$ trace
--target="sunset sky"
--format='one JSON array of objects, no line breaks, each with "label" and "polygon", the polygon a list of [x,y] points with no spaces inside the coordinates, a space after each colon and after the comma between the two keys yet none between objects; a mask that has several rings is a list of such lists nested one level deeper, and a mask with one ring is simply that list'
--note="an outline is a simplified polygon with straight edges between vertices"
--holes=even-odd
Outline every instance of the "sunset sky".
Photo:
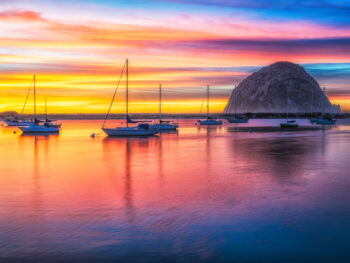
[{"label": "sunset sky", "polygon": [[[104,113],[107,109],[126,57],[130,59],[130,112],[157,112],[158,83],[163,83],[164,111],[170,113],[199,113],[205,94],[206,84],[211,85],[211,98],[212,112],[222,112],[233,87],[249,74],[268,64],[283,60],[302,64],[316,79],[323,86],[327,87],[328,95],[333,103],[340,103],[343,111],[350,111],[350,0],[311,0],[307,1],[241,0],[233,1],[215,0],[161,0],[157,1],[77,0],[73,1],[63,0],[0,0],[0,111],[21,110],[34,73],[37,77],[38,110],[43,112],[44,97],[48,100],[49,113]],[[121,85],[112,113],[124,113],[124,85]],[[32,112],[32,100],[27,106],[25,113]]]}]

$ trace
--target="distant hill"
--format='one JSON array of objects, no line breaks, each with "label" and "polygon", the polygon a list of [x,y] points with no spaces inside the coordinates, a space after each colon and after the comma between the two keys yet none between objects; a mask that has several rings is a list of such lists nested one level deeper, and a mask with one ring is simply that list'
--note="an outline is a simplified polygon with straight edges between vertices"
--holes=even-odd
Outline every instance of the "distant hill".
[{"label": "distant hill", "polygon": [[306,72],[304,68],[299,65],[288,62],[278,62],[263,68],[244,79],[231,94],[229,101],[224,110],[224,113],[233,113],[235,105],[235,93],[237,93],[237,112],[269,112],[282,113],[286,111],[286,107],[287,95],[289,99],[289,106],[290,112],[311,112],[312,92],[313,90],[313,112],[322,112],[323,101],[325,100],[325,111],[331,113],[341,113],[340,105],[332,105],[314,78]]},{"label": "distant hill", "polygon": [[11,117],[19,116],[17,115],[19,114],[15,111],[7,111],[3,112],[0,112],[0,118]]}]

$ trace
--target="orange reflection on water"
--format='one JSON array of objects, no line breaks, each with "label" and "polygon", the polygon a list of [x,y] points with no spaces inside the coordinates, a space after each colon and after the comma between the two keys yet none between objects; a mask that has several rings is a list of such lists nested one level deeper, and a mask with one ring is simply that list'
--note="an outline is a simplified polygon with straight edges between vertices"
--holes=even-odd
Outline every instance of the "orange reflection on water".
[{"label": "orange reflection on water", "polygon": [[[92,250],[110,244],[114,246],[144,241],[157,243],[164,239],[172,245],[165,251],[171,251],[175,245],[183,249],[191,244],[201,244],[201,249],[193,245],[192,250],[202,256],[211,255],[215,246],[207,235],[213,228],[220,232],[221,226],[225,226],[263,218],[267,220],[273,210],[283,207],[302,209],[323,197],[321,192],[328,184],[325,176],[335,167],[327,164],[337,158],[339,168],[346,163],[341,156],[348,148],[338,148],[345,142],[329,138],[332,131],[289,133],[242,133],[232,132],[227,125],[207,128],[194,126],[194,120],[180,120],[179,133],[166,133],[147,138],[108,138],[102,134],[92,139],[89,134],[100,131],[101,121],[64,121],[61,134],[52,136],[24,136],[19,133],[14,134],[12,128],[0,128],[0,193],[2,204],[0,211],[1,229],[8,241],[0,250],[2,255],[15,256],[17,251],[32,253],[39,250],[43,253],[76,253],[85,249]],[[117,125],[121,121],[110,121],[109,126]],[[205,231],[197,231],[196,227],[205,227]],[[217,239],[218,243],[225,243],[225,239]],[[208,252],[203,254],[203,246]],[[335,175],[342,178],[341,172]]]}]

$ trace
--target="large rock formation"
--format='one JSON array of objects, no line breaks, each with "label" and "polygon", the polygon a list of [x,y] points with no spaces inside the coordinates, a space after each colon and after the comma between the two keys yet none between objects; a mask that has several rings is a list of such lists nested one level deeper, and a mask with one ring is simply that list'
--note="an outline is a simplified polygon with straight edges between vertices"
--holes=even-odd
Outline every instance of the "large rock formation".
[{"label": "large rock formation", "polygon": [[340,107],[332,105],[315,79],[306,72],[302,66],[288,62],[278,62],[263,68],[244,79],[231,94],[229,101],[224,110],[224,113],[233,113],[235,106],[235,96],[237,99],[237,112],[245,113],[246,112],[259,112],[282,113],[286,112],[287,97],[288,95],[290,112],[310,112],[312,107],[313,112],[321,112],[324,104],[325,106],[325,112],[336,113],[340,112]]}]

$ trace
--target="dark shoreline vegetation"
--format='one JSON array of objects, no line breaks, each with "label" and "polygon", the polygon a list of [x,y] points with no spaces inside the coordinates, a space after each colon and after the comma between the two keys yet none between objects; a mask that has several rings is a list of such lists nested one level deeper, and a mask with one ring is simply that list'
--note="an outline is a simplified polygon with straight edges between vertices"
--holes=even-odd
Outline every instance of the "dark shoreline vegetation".
[{"label": "dark shoreline vegetation", "polygon": [[[83,113],[79,114],[48,114],[48,117],[59,120],[100,120],[105,118],[106,114],[86,114]],[[237,114],[237,116],[244,116],[251,119],[273,119],[286,118],[286,113],[246,113],[242,114]],[[207,114],[163,114],[163,119],[184,119],[201,118],[205,118]],[[6,112],[0,112],[0,120],[9,117],[20,117],[24,119],[29,119],[33,118],[33,114],[25,114],[21,116],[17,112],[11,111]],[[156,114],[148,114],[129,114],[130,117],[136,119],[158,119],[160,115]],[[345,119],[350,118],[350,113],[341,113],[331,114],[327,113],[324,117],[330,117],[338,119]],[[289,113],[289,118],[305,119],[311,117],[311,113]],[[219,118],[230,118],[234,117],[234,114],[211,114],[211,116]],[[125,118],[125,114],[110,114],[108,118],[111,119],[116,119],[116,120]],[[321,117],[323,113],[317,112],[319,113],[314,112],[312,117]],[[45,118],[45,114],[37,114],[38,119]]]}]

